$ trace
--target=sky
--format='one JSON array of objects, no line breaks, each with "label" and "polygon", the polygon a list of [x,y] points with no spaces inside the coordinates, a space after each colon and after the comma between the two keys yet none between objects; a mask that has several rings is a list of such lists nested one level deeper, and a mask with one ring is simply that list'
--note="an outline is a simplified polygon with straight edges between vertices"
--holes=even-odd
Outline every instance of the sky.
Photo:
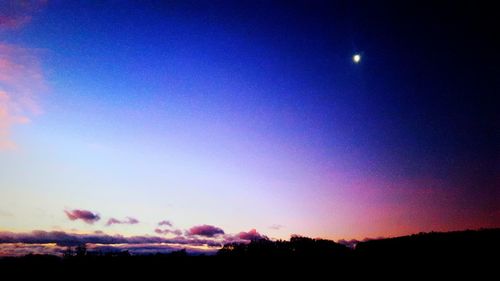
[{"label": "sky", "polygon": [[494,38],[499,21],[488,4],[423,1],[243,1],[6,1],[0,3],[0,256],[34,252],[60,252],[63,247],[84,242],[97,249],[126,247],[138,253],[187,247],[194,251],[210,251],[225,243],[263,237],[285,240],[293,234],[337,240],[390,237],[421,232],[500,227],[499,155],[498,76],[499,54]]}]

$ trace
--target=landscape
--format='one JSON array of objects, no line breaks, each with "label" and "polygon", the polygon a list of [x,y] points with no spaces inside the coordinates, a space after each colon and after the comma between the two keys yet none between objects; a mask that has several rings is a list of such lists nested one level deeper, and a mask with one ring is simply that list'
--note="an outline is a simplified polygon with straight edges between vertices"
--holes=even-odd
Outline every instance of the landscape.
[{"label": "landscape", "polygon": [[344,279],[341,277],[456,278],[485,279],[494,275],[500,259],[500,121],[498,99],[500,92],[498,30],[500,19],[495,5],[486,1],[238,0],[104,0],[74,1],[52,0],[0,0],[0,271],[6,274],[97,278],[101,272],[115,279],[138,273],[137,278],[215,278]]},{"label": "landscape", "polygon": [[[68,246],[62,256],[29,254],[21,257],[5,257],[0,260],[0,270],[21,270],[25,268],[54,271],[75,272],[90,267],[94,273],[106,272],[116,274],[149,272],[149,274],[166,270],[174,274],[197,269],[190,276],[203,276],[214,269],[223,268],[226,273],[244,273],[250,276],[292,276],[299,274],[320,278],[333,270],[338,271],[338,276],[349,276],[354,277],[383,272],[387,277],[389,268],[396,273],[406,271],[416,276],[430,274],[445,274],[449,277],[473,273],[475,277],[487,277],[495,271],[500,251],[500,229],[484,229],[475,231],[470,230],[441,233],[421,233],[413,235],[391,238],[360,241],[335,241],[294,236],[287,240],[272,240],[265,238],[254,239],[247,243],[228,243],[215,253],[188,253],[184,249],[162,253],[133,255],[128,251],[112,251],[88,250],[84,244],[72,247]],[[361,269],[363,270],[346,274],[346,271]],[[224,275],[219,277],[225,279],[231,275]],[[124,268],[130,268],[125,271],[120,271]]]}]

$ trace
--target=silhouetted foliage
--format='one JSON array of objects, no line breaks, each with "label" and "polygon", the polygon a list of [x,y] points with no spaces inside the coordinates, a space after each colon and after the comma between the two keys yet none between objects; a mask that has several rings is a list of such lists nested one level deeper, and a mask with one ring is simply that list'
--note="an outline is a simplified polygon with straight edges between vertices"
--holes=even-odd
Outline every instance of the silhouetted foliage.
[{"label": "silhouetted foliage", "polygon": [[181,250],[171,252],[169,255],[169,256],[174,257],[187,257],[188,255],[187,251],[185,249],[181,249]]},{"label": "silhouetted foliage", "polygon": [[87,249],[85,244],[83,244],[78,246],[77,246],[75,250],[76,256],[79,257],[83,257],[87,255]]},{"label": "silhouetted foliage", "polygon": [[255,240],[248,243],[234,243],[225,245],[222,249],[218,251],[217,255],[222,256],[231,256],[235,257],[239,256],[244,257],[305,257],[328,258],[333,258],[344,257],[350,254],[350,249],[343,245],[333,242],[335,241],[320,239],[313,239],[305,237],[294,236],[288,241],[281,240],[273,241],[266,239]]}]

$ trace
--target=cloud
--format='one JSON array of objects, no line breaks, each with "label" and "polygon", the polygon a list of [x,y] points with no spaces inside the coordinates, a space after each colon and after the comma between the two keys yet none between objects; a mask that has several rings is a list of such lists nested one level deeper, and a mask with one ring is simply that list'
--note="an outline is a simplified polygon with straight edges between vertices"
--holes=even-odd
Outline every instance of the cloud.
[{"label": "cloud", "polygon": [[83,234],[69,233],[62,231],[48,231],[36,230],[28,233],[0,232],[0,244],[11,243],[38,244],[47,244],[51,243],[61,246],[75,246],[83,244],[101,244],[105,245],[120,244],[175,244],[197,246],[201,246],[205,245],[211,247],[219,247],[222,245],[222,241],[211,239],[201,239],[181,236],[172,238],[166,238],[155,236],[135,236],[127,237],[120,235],[108,235],[103,233],[97,234]]},{"label": "cloud", "polygon": [[41,67],[35,51],[14,45],[6,44],[0,42],[0,150],[12,149],[16,148],[16,144],[11,140],[11,128],[15,125],[30,123],[30,116],[40,114],[41,110],[38,105],[37,99],[40,93],[44,92],[47,88]]},{"label": "cloud", "polygon": [[126,237],[119,235],[108,235],[101,232],[93,234],[79,234],[69,233],[62,231],[45,231],[38,230],[26,233],[0,232],[0,256],[21,256],[32,253],[35,254],[48,254],[61,255],[67,246],[87,245],[88,251],[95,251],[110,252],[127,250],[134,254],[168,253],[175,250],[184,249],[192,253],[212,253],[218,250],[223,244],[221,241],[212,239],[203,239],[183,237],[166,238],[154,236],[136,236]]},{"label": "cloud", "polygon": [[260,234],[256,229],[252,229],[247,232],[243,231],[236,234],[228,234],[224,235],[224,239],[223,243],[225,244],[234,243],[248,243],[255,240],[265,239],[269,239],[267,236]]},{"label": "cloud", "polygon": [[[213,254],[219,249],[214,247],[209,248],[189,245],[167,244],[152,244],[148,243],[140,244],[113,244],[109,245],[97,244],[89,244],[86,245],[89,252],[99,252],[108,253],[128,251],[132,254],[141,255],[145,254],[168,253],[179,250],[184,249],[189,253],[194,254]],[[62,246],[52,243],[33,244],[17,243],[0,243],[0,257],[11,256],[24,256],[30,254],[49,254],[51,255],[62,256],[67,247],[68,246]]]},{"label": "cloud", "polygon": [[61,255],[65,247],[85,244],[89,250],[101,251],[105,252],[110,251],[119,251],[128,250],[132,253],[141,254],[160,253],[169,252],[174,250],[185,249],[190,252],[195,253],[207,253],[214,252],[219,249],[224,245],[230,243],[247,243],[254,239],[267,238],[259,233],[254,229],[247,232],[241,232],[237,234],[223,234],[222,229],[212,226],[206,225],[202,225],[191,228],[184,237],[181,230],[166,230],[158,229],[154,231],[159,234],[173,234],[178,236],[169,238],[165,237],[145,235],[143,236],[132,236],[128,237],[120,235],[108,235],[101,231],[96,231],[90,234],[69,233],[64,231],[49,231],[37,230],[30,232],[20,233],[0,231],[0,256],[4,256],[25,255],[30,253],[51,254]]},{"label": "cloud", "polygon": [[65,248],[66,247],[56,245],[52,243],[44,244],[33,244],[11,243],[4,243],[0,245],[0,257],[11,256],[24,256],[30,254],[44,254],[57,255],[61,255]]},{"label": "cloud", "polygon": [[158,224],[158,226],[167,226],[171,227],[174,225],[168,220],[162,220],[164,221],[160,221]]},{"label": "cloud", "polygon": [[156,228],[155,231],[155,233],[160,234],[171,234],[179,236],[182,235],[182,231],[178,229],[172,230],[168,229],[164,229]]},{"label": "cloud", "polygon": [[187,231],[187,235],[190,236],[197,235],[195,236],[213,237],[219,235],[225,234],[223,230],[220,228],[214,226],[208,225],[201,225],[199,226],[195,226],[191,228]]},{"label": "cloud", "polygon": [[246,232],[241,232],[236,235],[239,239],[252,241],[253,240],[265,239],[266,237],[257,232],[256,229],[251,229],[250,231]]},{"label": "cloud", "polygon": [[[163,235],[171,234],[173,235],[180,236],[182,235],[182,231],[179,229],[165,229],[157,228],[153,231],[155,231],[155,233]],[[168,220],[163,220],[158,223],[158,226],[171,227],[174,225]]]},{"label": "cloud", "polygon": [[[0,42],[0,150],[11,150],[17,147],[11,136],[11,129],[16,125],[29,123],[31,115],[36,115],[41,113],[37,100],[40,94],[46,91],[47,87],[41,66],[38,57],[40,51],[26,48],[16,45]],[[32,14],[39,10],[47,1],[0,1],[0,32],[20,28],[31,21]]]},{"label": "cloud", "polygon": [[132,254],[137,255],[145,255],[161,253],[169,253],[173,251],[177,251],[182,249],[186,250],[189,254],[211,254],[215,253],[219,249],[213,248],[202,248],[195,246],[178,245],[172,244],[168,245],[164,244],[127,244],[123,245],[104,245],[90,245],[86,248],[90,251],[111,252],[117,252],[128,251]]},{"label": "cloud", "polygon": [[70,220],[74,221],[80,219],[89,224],[92,224],[97,221],[100,220],[100,216],[97,214],[87,210],[80,210],[77,209],[73,210],[69,210],[71,211],[66,210],[64,211]]},{"label": "cloud", "polygon": [[115,218],[110,218],[106,224],[108,226],[110,226],[114,224],[135,224],[139,223],[139,220],[136,219],[131,217],[128,217],[124,220],[119,220]]}]

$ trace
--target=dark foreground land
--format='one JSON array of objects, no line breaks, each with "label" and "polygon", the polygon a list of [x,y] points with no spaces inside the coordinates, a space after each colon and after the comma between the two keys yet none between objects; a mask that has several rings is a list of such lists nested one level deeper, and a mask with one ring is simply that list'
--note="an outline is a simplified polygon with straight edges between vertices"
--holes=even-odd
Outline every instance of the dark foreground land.
[{"label": "dark foreground land", "polygon": [[409,236],[360,242],[353,248],[327,240],[294,237],[287,241],[256,240],[248,244],[234,244],[226,245],[214,255],[206,256],[201,255],[193,256],[181,251],[168,254],[144,255],[130,255],[126,252],[110,254],[82,253],[64,257],[45,255],[30,255],[23,257],[0,258],[0,272],[10,271],[19,274],[42,274],[46,273],[83,278],[104,272],[108,274],[119,275],[137,274],[144,277],[151,274],[163,277],[160,279],[171,279],[175,276],[227,279],[245,279],[249,277],[293,277],[306,276],[307,280],[322,280],[334,276],[344,276],[369,275],[403,277],[417,276],[430,278],[438,276],[443,277],[465,277],[462,273],[474,277],[483,277],[494,280],[499,277],[500,267],[500,229],[483,229],[485,230],[438,233],[423,233]]}]

